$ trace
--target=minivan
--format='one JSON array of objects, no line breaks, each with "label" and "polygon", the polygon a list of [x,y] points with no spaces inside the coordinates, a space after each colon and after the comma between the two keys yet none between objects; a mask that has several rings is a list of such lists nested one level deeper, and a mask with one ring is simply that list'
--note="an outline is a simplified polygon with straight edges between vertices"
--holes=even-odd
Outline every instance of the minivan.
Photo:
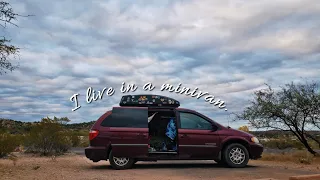
[{"label": "minivan", "polygon": [[250,159],[256,159],[260,158],[263,151],[263,147],[254,135],[227,127],[225,127],[206,116],[194,110],[179,108],[180,102],[172,98],[158,95],[126,95],[121,97],[120,107],[113,107],[112,110],[105,112],[95,123],[90,130],[89,137],[90,142],[89,147],[85,148],[85,153],[86,157],[94,162],[102,160],[109,160],[111,166],[117,170],[130,168],[138,161],[177,160],[213,160],[218,163],[229,167],[238,168],[245,167]]}]

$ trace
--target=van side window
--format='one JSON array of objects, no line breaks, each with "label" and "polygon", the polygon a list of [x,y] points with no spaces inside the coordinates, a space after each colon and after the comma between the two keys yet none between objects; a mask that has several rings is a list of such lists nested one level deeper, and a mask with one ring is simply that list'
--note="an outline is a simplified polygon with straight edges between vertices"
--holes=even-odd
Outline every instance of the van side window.
[{"label": "van side window", "polygon": [[206,120],[199,116],[191,113],[181,112],[180,113],[180,119],[181,129],[192,129],[207,130],[211,130],[212,128],[212,124]]},{"label": "van side window", "polygon": [[108,127],[120,127],[139,128],[148,128],[148,110],[146,109],[139,109],[121,108],[115,108],[112,110],[112,114],[107,117],[106,118],[101,124],[101,126]]}]

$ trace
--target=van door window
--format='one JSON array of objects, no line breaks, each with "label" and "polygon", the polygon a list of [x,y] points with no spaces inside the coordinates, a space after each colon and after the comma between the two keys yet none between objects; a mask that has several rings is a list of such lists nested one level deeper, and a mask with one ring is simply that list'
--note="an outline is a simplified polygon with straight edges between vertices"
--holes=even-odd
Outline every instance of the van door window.
[{"label": "van door window", "polygon": [[180,128],[183,129],[192,129],[207,130],[211,130],[212,128],[212,124],[203,118],[197,115],[191,113],[181,112],[180,113]]},{"label": "van door window", "polygon": [[101,124],[101,126],[108,127],[121,127],[140,128],[148,128],[148,111],[146,107],[146,109],[130,108],[114,108],[111,115],[106,118]]}]

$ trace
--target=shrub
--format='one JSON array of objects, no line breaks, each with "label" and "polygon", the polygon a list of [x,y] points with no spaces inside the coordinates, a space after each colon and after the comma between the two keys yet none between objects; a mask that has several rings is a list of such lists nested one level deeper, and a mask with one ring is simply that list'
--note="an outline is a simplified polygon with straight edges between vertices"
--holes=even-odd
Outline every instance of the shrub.
[{"label": "shrub", "polygon": [[288,138],[285,139],[283,138],[279,139],[273,139],[266,141],[264,141],[260,142],[266,147],[274,149],[280,149],[295,148],[301,150],[304,148],[304,147],[302,143],[296,140],[292,140]]},{"label": "shrub", "polygon": [[320,162],[320,158],[314,156],[307,151],[303,150],[305,151],[298,150],[298,151],[291,152],[273,153],[263,153],[262,156],[261,160],[270,161],[289,162],[287,161],[298,163],[307,164],[318,163]]},{"label": "shrub", "polygon": [[88,133],[87,131],[71,130],[69,132],[69,136],[70,140],[72,143],[72,147],[87,147],[89,144]]},{"label": "shrub", "polygon": [[241,126],[237,129],[245,132],[249,132],[249,130],[248,126]]},{"label": "shrub", "polygon": [[74,133],[70,133],[70,137],[72,145],[72,147],[78,147],[80,145],[81,141],[80,137],[76,134]]},{"label": "shrub", "polygon": [[7,156],[7,155],[15,150],[15,148],[19,146],[21,141],[20,137],[16,135],[12,135],[8,133],[0,133],[0,158]]},{"label": "shrub", "polygon": [[25,145],[27,148],[27,152],[40,153],[41,155],[45,155],[60,154],[68,151],[69,149],[72,145],[72,143],[68,135],[68,133],[64,128],[58,119],[43,118],[40,123],[36,124],[31,128],[30,133],[26,136]]},{"label": "shrub", "polygon": [[81,142],[79,146],[82,147],[88,147],[89,145],[89,139],[85,138],[86,139],[82,139]]}]

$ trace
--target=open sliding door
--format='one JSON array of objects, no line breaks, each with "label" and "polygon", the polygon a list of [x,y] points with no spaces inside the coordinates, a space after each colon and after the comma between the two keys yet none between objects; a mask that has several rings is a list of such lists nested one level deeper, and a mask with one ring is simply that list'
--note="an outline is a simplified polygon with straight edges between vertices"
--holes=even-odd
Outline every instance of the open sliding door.
[{"label": "open sliding door", "polygon": [[112,147],[113,155],[117,157],[139,157],[143,158],[148,156],[148,145],[149,141],[148,136],[149,132],[148,131],[148,107],[129,107],[121,108],[113,108],[111,116],[112,116],[112,120],[116,126],[110,127],[110,138]]}]

